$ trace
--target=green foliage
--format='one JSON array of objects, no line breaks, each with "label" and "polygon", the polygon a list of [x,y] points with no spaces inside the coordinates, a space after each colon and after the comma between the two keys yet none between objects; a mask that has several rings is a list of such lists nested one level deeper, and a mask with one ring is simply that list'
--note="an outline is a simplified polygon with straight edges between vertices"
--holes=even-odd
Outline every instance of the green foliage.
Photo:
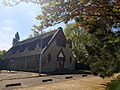
[{"label": "green foliage", "polygon": [[[87,50],[89,53],[89,55],[88,60],[92,71],[97,73],[98,74],[102,77],[107,76],[109,76],[116,72],[120,71],[119,62],[120,64],[120,57],[119,59],[120,55],[119,51],[120,49],[120,36],[113,36],[112,33],[105,33],[105,35],[102,34],[104,33],[100,34],[100,31],[99,34],[93,34],[95,35],[97,40],[92,46],[88,46],[86,45]],[[100,35],[102,36],[97,36]]]},{"label": "green foliage", "polygon": [[0,63],[3,59],[3,57],[6,53],[6,51],[4,50],[1,51],[0,49]]},{"label": "green foliage", "polygon": [[2,60],[2,58],[6,53],[6,51],[4,50],[1,51],[0,49],[0,60]]},{"label": "green foliage", "polygon": [[3,57],[6,53],[6,51],[4,50],[1,51],[0,49],[0,70],[2,68],[1,65],[2,59]]},{"label": "green foliage", "polygon": [[82,62],[80,63],[82,63],[86,61],[88,54],[88,53],[85,47],[85,43],[89,44],[90,45],[93,41],[94,38],[92,38],[93,36],[81,28],[79,27],[78,23],[74,23],[76,24],[70,24],[66,26],[68,27],[64,30],[66,31],[64,31],[68,41],[72,42],[72,47],[75,57],[74,56],[75,60]]},{"label": "green foliage", "polygon": [[92,31],[95,30],[96,27],[102,29],[100,30],[106,31],[106,26],[109,27],[110,27],[113,22],[119,22],[120,16],[119,18],[120,7],[119,2],[115,2],[114,5],[111,5],[109,2],[109,0],[99,1],[101,0],[50,0],[49,2],[49,0],[44,3],[42,7],[42,14],[38,15],[36,18],[38,21],[39,19],[41,23],[38,26],[40,29],[45,28],[49,26],[53,25],[62,21],[66,23],[70,20],[74,19],[74,20],[80,24],[78,25],[82,27],[86,30]]},{"label": "green foliage", "polygon": [[72,45],[73,47],[72,48],[75,55],[75,60],[77,60],[83,63],[88,64],[89,64],[90,68],[93,73],[93,74],[98,75],[104,78],[106,76],[110,76],[116,72],[120,71],[120,40],[120,36],[115,36],[110,32],[103,33],[102,31],[98,31],[96,27],[96,31],[94,33],[90,33],[84,30],[78,26],[76,22],[75,24],[68,25],[66,29],[65,30],[65,34],[68,40],[68,41],[72,41],[73,44]]},{"label": "green foliage", "polygon": [[33,35],[33,37],[39,36],[41,34],[39,32],[34,29],[32,29]]},{"label": "green foliage", "polygon": [[105,89],[110,90],[120,90],[120,78],[118,77],[117,79],[113,80],[109,83],[107,84],[107,88]]},{"label": "green foliage", "polygon": [[62,21],[66,23],[70,20],[74,19],[77,23],[78,22],[81,27],[85,28],[85,30],[92,30],[93,32],[93,28],[99,27],[100,28],[104,31],[106,30],[106,26],[109,27],[114,22],[119,22],[120,18],[120,14],[119,16],[120,10],[120,2],[119,0],[115,0],[115,2],[109,2],[113,0],[3,0],[4,4],[8,6],[11,6],[19,4],[21,2],[30,2],[38,4],[41,4],[42,10],[42,14],[39,15],[35,18],[38,20],[40,20],[40,24],[39,25],[35,25],[33,26],[39,30],[50,26],[60,22]]}]

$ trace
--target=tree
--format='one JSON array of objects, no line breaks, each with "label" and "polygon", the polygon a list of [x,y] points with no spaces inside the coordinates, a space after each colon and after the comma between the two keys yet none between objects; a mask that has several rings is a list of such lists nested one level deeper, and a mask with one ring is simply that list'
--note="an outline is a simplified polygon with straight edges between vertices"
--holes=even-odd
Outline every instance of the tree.
[{"label": "tree", "polygon": [[84,30],[80,27],[79,27],[77,23],[73,24],[68,24],[66,29],[64,30],[65,34],[66,37],[69,42],[72,42],[72,48],[75,60],[76,60],[82,63],[87,63],[86,60],[88,56],[88,51],[86,50],[85,43],[88,43],[86,44],[91,45],[93,41],[94,37],[93,39],[93,36],[86,31]]},{"label": "tree", "polygon": [[[24,1],[25,2],[31,2],[39,4],[41,4],[42,8],[42,14],[37,16],[36,19],[39,20],[40,20],[41,24],[34,28],[39,28],[39,30],[63,21],[66,23],[70,20],[74,19],[75,21],[80,23],[79,25],[87,30],[95,30],[93,29],[97,27],[101,28],[104,33],[106,28],[106,24],[108,27],[115,22],[120,22],[120,2],[119,0],[115,0],[115,2],[113,2],[110,0],[4,0],[4,3],[7,5],[11,5],[15,3],[15,5],[19,3]],[[104,26],[101,27],[101,25],[102,25]]]},{"label": "tree", "polygon": [[99,36],[97,36],[93,34],[89,33],[81,28],[82,27],[77,26],[77,22],[76,24],[68,25],[67,24],[67,28],[65,30],[65,34],[67,38],[68,41],[72,41],[73,44],[72,45],[73,47],[72,48],[74,53],[75,59],[76,60],[80,61],[82,63],[89,65],[91,70],[93,74],[98,74],[102,77],[109,76],[116,72],[120,71],[120,64],[119,66],[120,60],[120,42],[120,36],[115,36],[111,34],[113,33],[106,33],[105,36],[102,36],[101,32],[99,31],[97,35],[101,35]]},{"label": "tree", "polygon": [[6,50],[2,50],[2,52],[0,49],[0,60],[2,60],[2,57],[6,54]]},{"label": "tree", "polygon": [[0,49],[0,70],[2,67],[2,62],[3,58],[2,60],[3,57],[6,53],[6,51],[4,50],[1,51]]},{"label": "tree", "polygon": [[5,50],[1,51],[0,49],[0,60],[2,60],[2,56],[4,56],[6,52]]}]

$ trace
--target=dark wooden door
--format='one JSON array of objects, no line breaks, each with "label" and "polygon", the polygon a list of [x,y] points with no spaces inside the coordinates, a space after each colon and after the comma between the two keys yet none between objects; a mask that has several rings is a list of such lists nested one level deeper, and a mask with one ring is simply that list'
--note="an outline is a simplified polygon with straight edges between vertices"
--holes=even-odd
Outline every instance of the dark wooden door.
[{"label": "dark wooden door", "polygon": [[64,58],[60,57],[58,58],[59,66],[59,70],[63,70],[64,68]]}]

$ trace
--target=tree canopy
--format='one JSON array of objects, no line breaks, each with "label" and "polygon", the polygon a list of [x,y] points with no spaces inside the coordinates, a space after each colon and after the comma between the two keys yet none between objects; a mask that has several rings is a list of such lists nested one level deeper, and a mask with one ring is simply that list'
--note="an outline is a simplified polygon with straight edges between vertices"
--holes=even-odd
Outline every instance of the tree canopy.
[{"label": "tree canopy", "polygon": [[73,19],[77,22],[79,22],[79,26],[83,27],[86,30],[95,30],[93,29],[97,27],[104,29],[103,31],[105,31],[106,24],[107,26],[111,26],[114,22],[120,22],[120,1],[118,0],[3,0],[5,4],[5,5],[9,5],[9,6],[13,4],[14,5],[15,5],[21,2],[31,2],[39,4],[42,6],[42,14],[38,15],[36,18],[38,21],[39,19],[41,23],[37,26],[34,26],[34,27],[39,29],[39,30],[50,26],[63,21],[63,22],[67,23],[69,20],[73,20]]},{"label": "tree canopy", "polygon": [[103,35],[101,31],[96,31],[96,34],[90,33],[84,30],[80,27],[79,28],[76,22],[75,24],[67,25],[67,28],[65,30],[65,34],[67,38],[68,41],[72,41],[72,45],[73,55],[75,59],[81,63],[83,63],[89,65],[91,70],[93,74],[98,74],[102,77],[109,76],[115,73],[116,72],[120,71],[119,62],[120,64],[120,36],[112,35],[112,33],[109,33],[109,32]]},{"label": "tree canopy", "polygon": [[0,60],[2,60],[2,57],[5,55],[6,51],[4,50],[0,50]]},{"label": "tree canopy", "polygon": [[1,64],[3,59],[2,59],[5,54],[6,54],[6,50],[0,50],[0,68],[1,70],[2,66]]},{"label": "tree canopy", "polygon": [[86,63],[86,60],[88,56],[88,51],[86,50],[85,43],[89,44],[90,46],[93,42],[93,38],[94,40],[93,35],[89,34],[88,32],[84,30],[80,27],[79,27],[77,23],[73,24],[68,24],[66,29],[64,30],[66,38],[67,38],[68,42],[72,42],[72,48],[73,52],[74,56],[73,54],[75,60],[80,62],[81,63]]}]

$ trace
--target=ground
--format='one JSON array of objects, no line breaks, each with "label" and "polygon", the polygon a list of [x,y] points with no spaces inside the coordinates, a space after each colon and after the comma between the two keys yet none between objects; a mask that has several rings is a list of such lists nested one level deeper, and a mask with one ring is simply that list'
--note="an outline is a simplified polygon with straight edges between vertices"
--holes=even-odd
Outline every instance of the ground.
[{"label": "ground", "polygon": [[[11,72],[13,73],[0,73],[0,90],[105,90],[106,84],[108,82],[112,79],[111,78],[107,78],[103,79],[97,76],[89,75],[86,76],[85,74],[77,74],[61,75],[55,75],[49,76],[43,75],[43,77],[37,77],[38,74],[34,73],[22,72],[13,72],[15,73]],[[10,84],[14,84],[12,83],[21,83],[21,85],[19,86],[6,87],[6,85]],[[44,82],[42,81],[45,80],[49,80],[47,79],[52,79],[52,81]],[[73,78],[66,79],[66,77],[71,77]]]},{"label": "ground", "polygon": [[87,78],[87,77],[81,79],[69,80],[61,82],[56,83],[52,83],[43,85],[40,85],[31,87],[16,89],[17,90],[105,90],[105,85],[109,80],[106,79],[106,80],[101,79],[103,78],[97,77],[93,76],[95,77],[91,77]]}]

